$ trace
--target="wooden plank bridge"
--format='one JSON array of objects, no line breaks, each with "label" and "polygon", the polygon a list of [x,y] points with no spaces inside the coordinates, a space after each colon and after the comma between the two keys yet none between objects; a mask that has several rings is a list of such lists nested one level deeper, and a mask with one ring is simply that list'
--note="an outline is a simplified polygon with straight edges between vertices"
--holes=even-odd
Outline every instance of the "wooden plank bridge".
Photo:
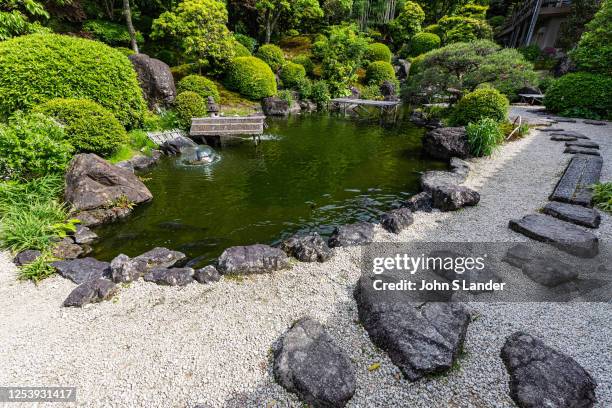
[{"label": "wooden plank bridge", "polygon": [[329,102],[340,106],[344,114],[345,114],[350,110],[358,114],[367,112],[364,107],[367,106],[377,108],[380,110],[380,118],[381,122],[384,120],[385,116],[391,116],[394,123],[397,119],[399,106],[401,105],[401,100],[372,100],[362,99],[340,98],[335,98]]},{"label": "wooden plank bridge", "polygon": [[254,116],[236,117],[220,117],[192,118],[192,122],[190,132],[191,137],[197,136],[201,137],[214,136],[224,137],[225,136],[243,136],[248,135],[257,136],[263,134],[265,116],[261,115],[252,115]]}]

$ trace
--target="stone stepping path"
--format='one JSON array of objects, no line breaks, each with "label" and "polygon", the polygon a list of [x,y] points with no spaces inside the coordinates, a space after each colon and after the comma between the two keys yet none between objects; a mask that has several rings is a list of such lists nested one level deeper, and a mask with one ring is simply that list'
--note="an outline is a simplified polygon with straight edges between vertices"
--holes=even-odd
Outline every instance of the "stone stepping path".
[{"label": "stone stepping path", "polygon": [[599,149],[599,144],[596,143],[589,140],[582,140],[578,141],[574,141],[568,142],[565,144],[567,147],[574,146],[579,147],[590,148]]},{"label": "stone stepping path", "polygon": [[607,124],[607,122],[603,121],[587,120],[584,120],[583,123],[591,125],[600,126],[606,126]]},{"label": "stone stepping path", "polygon": [[575,119],[571,119],[556,117],[547,117],[547,119],[549,119],[558,123],[576,123],[576,121]]},{"label": "stone stepping path", "polygon": [[573,154],[579,154],[596,156],[600,156],[600,152],[596,149],[594,148],[590,148],[575,146],[568,146],[564,151],[564,153]]},{"label": "stone stepping path", "polygon": [[552,141],[575,141],[579,139],[574,136],[558,135],[552,135],[550,139]]},{"label": "stone stepping path", "polygon": [[584,206],[591,207],[592,197],[592,192],[589,187],[599,181],[602,168],[603,161],[602,157],[582,155],[577,155],[572,158],[563,175],[555,187],[554,191],[549,198],[552,201],[556,201]]},{"label": "stone stepping path", "polygon": [[595,257],[598,253],[598,238],[592,233],[584,230],[572,224],[544,214],[534,214],[525,216],[519,220],[510,220],[509,225],[510,229],[538,241],[549,243],[559,249],[570,254],[585,258],[590,258]]},{"label": "stone stepping path", "polygon": [[550,202],[542,210],[543,213],[568,222],[590,228],[598,228],[601,221],[601,217],[598,211],[594,209],[581,206],[558,202]]},{"label": "stone stepping path", "polygon": [[561,128],[557,128],[551,127],[549,128],[540,128],[537,130],[544,132],[562,132],[565,130]]},{"label": "stone stepping path", "polygon": [[579,132],[571,131],[556,131],[558,132],[553,132],[552,131],[551,136],[564,136],[573,137],[579,139],[584,139],[588,140],[590,138],[585,135]]}]

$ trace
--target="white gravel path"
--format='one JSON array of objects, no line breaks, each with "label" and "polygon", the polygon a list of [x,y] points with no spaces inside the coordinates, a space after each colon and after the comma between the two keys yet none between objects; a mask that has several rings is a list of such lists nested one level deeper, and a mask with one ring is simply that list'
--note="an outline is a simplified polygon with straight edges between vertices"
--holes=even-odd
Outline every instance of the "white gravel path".
[{"label": "white gravel path", "polygon": [[[115,300],[79,309],[66,309],[59,306],[75,284],[60,277],[50,278],[37,285],[15,281],[15,268],[4,253],[0,255],[0,385],[56,385],[77,387],[78,407],[182,407],[200,404],[213,407],[301,407],[298,400],[274,382],[270,369],[271,344],[298,318],[307,314],[323,322],[341,347],[347,351],[357,367],[358,387],[349,407],[509,407],[514,405],[508,396],[508,377],[498,354],[507,335],[523,329],[576,359],[597,379],[598,407],[612,407],[612,305],[599,303],[565,304],[539,303],[471,304],[480,316],[470,325],[460,368],[442,377],[410,383],[404,380],[385,354],[376,349],[359,323],[351,291],[359,275],[359,248],[336,250],[335,256],[325,264],[297,264],[291,270],[239,280],[227,278],[212,286],[193,284],[183,288],[162,287],[140,281],[122,289]],[[440,240],[507,241],[525,239],[507,228],[509,218],[517,218],[541,208],[570,156],[562,154],[563,143],[551,142],[546,135],[536,131],[525,139],[505,145],[490,159],[475,160],[468,184],[481,192],[480,206],[453,213],[418,214],[413,227],[396,237],[377,228],[377,241]],[[579,124],[560,123],[554,127],[581,131],[600,144],[605,160],[603,179],[612,180],[612,124],[602,127]],[[612,217],[605,215],[597,232],[603,243],[612,239]],[[367,367],[380,362],[380,368],[370,372]],[[530,116],[522,107],[519,113]]]}]

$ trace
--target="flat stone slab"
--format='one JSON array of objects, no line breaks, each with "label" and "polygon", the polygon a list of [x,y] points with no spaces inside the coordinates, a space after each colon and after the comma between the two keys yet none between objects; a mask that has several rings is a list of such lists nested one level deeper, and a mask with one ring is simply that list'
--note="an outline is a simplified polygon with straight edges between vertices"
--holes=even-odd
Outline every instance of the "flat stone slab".
[{"label": "flat stone slab", "polygon": [[540,214],[528,215],[519,220],[510,220],[509,227],[513,230],[535,240],[548,243],[565,252],[584,258],[590,258],[595,257],[598,253],[598,238],[590,232],[581,229],[573,224],[559,220],[548,215]]},{"label": "flat stone slab", "polygon": [[523,264],[521,268],[524,274],[534,281],[548,287],[554,287],[578,278],[578,271],[571,266],[555,258],[548,257],[542,258],[539,257]]},{"label": "flat stone slab", "polygon": [[564,153],[575,154],[583,154],[587,155],[600,156],[600,154],[599,149],[574,146],[568,146],[564,151]]},{"label": "flat stone slab", "polygon": [[546,118],[554,121],[558,123],[576,123],[576,120],[574,119],[569,119],[557,117],[548,117]]},{"label": "flat stone slab", "polygon": [[592,191],[589,186],[599,182],[603,161],[601,157],[581,155],[577,155],[572,158],[565,171],[549,198],[552,201],[556,201],[585,206],[591,206],[592,198]]},{"label": "flat stone slab", "polygon": [[599,149],[600,145],[596,143],[589,140],[579,140],[575,141],[570,141],[565,144],[568,147],[572,146],[590,148]]},{"label": "flat stone slab", "polygon": [[550,202],[543,208],[542,212],[564,221],[567,221],[572,223],[590,228],[598,228],[601,221],[601,217],[598,211],[594,209],[581,206],[558,202]]},{"label": "flat stone slab", "polygon": [[603,126],[607,125],[607,122],[603,121],[589,120],[584,120],[583,123],[591,125],[599,126]]},{"label": "flat stone slab", "polygon": [[563,136],[574,137],[578,139],[588,139],[590,138],[580,132],[570,131],[556,131],[551,133],[550,132],[551,136]]},{"label": "flat stone slab", "polygon": [[565,130],[561,128],[549,127],[551,128],[539,128],[537,129],[543,132],[562,132]]},{"label": "flat stone slab", "polygon": [[110,263],[99,261],[94,258],[89,257],[72,260],[57,261],[50,264],[57,270],[57,272],[63,277],[71,280],[75,283],[79,285],[88,281],[104,278],[110,278],[111,274]]},{"label": "flat stone slab", "polygon": [[579,140],[574,136],[557,135],[553,135],[550,139],[552,141],[574,141]]}]

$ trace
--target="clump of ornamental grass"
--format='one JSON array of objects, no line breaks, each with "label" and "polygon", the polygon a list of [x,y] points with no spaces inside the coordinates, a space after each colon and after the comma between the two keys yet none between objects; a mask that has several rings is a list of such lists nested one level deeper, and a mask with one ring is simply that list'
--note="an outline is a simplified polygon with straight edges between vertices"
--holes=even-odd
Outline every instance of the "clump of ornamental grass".
[{"label": "clump of ornamental grass", "polygon": [[612,182],[608,182],[606,183],[598,183],[593,186],[593,201],[596,206],[603,211],[607,212],[612,213]]},{"label": "clump of ornamental grass", "polygon": [[471,154],[478,157],[483,156],[490,156],[493,152],[504,140],[504,135],[499,126],[498,122],[490,118],[484,118],[475,123],[469,123],[466,127],[466,132],[468,139],[468,143],[470,148]]}]

